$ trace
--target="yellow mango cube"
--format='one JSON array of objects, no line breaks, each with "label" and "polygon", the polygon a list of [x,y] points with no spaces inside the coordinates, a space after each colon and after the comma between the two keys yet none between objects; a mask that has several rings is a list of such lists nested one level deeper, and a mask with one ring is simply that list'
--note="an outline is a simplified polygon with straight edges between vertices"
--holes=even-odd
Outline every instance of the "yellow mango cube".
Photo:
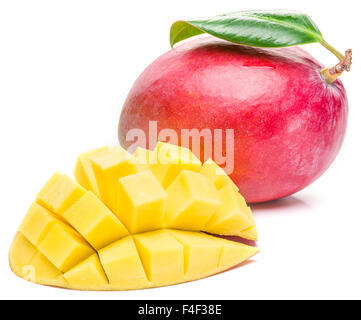
[{"label": "yellow mango cube", "polygon": [[115,241],[120,239],[129,234],[129,233],[123,224],[119,220],[95,195],[88,191],[84,196],[77,201],[74,205],[64,212],[63,216],[94,248],[98,250]]},{"label": "yellow mango cube", "polygon": [[166,190],[167,194],[168,194],[165,219],[167,227],[188,230],[202,230],[221,204],[218,193],[214,185],[210,184],[208,179],[199,173],[183,170]]},{"label": "yellow mango cube", "polygon": [[22,234],[26,236],[29,241],[35,246],[39,245],[41,241],[53,226],[53,225],[57,223],[61,223],[61,221],[55,217],[52,213],[37,203],[34,202],[30,207],[21,225],[20,224],[19,230]]},{"label": "yellow mango cube", "polygon": [[153,150],[150,150],[138,147],[134,153],[135,160],[138,171],[144,171],[152,168],[152,164],[153,165],[157,163],[156,154]]},{"label": "yellow mango cube", "polygon": [[209,178],[215,185],[218,190],[219,190],[225,186],[229,185],[237,191],[239,190],[238,188],[232,180],[221,167],[218,166],[212,159],[208,159],[202,166],[201,170],[200,168],[200,173]]},{"label": "yellow mango cube", "polygon": [[60,270],[64,273],[74,266],[94,253],[94,251],[83,239],[68,228],[60,225],[54,225],[41,242],[38,248],[41,253]]},{"label": "yellow mango cube", "polygon": [[197,172],[199,172],[201,168],[201,162],[189,149],[166,143],[158,142],[156,147],[155,152],[157,156],[157,164],[151,166],[151,169],[162,184],[163,188],[167,188],[173,181],[182,170],[187,170]]},{"label": "yellow mango cube", "polygon": [[254,223],[253,219],[250,218],[249,213],[249,209],[246,204],[246,203],[241,200],[237,191],[230,185],[227,185],[219,191],[219,193],[222,204],[217,210],[205,227],[204,230],[211,233],[215,234],[224,235],[238,235],[242,231],[252,226]]},{"label": "yellow mango cube", "polygon": [[31,275],[34,271],[33,276],[36,278],[29,281],[37,282],[41,284],[56,286],[60,286],[62,287],[67,286],[67,283],[63,276],[63,273],[58,270],[44,255],[39,252],[38,251],[29,263],[29,270],[33,270],[28,274]]},{"label": "yellow mango cube", "polygon": [[250,246],[244,244],[226,240],[218,239],[223,242],[223,246],[219,262],[218,268],[221,270],[226,270],[243,262],[250,258],[259,252],[259,248]]},{"label": "yellow mango cube", "polygon": [[244,212],[248,217],[252,223],[253,224],[249,227],[235,234],[236,235],[243,238],[256,241],[257,239],[258,241],[258,233],[256,223],[254,218],[252,212],[251,208],[247,205],[246,201],[240,193],[237,193],[237,198],[240,207],[244,208]]},{"label": "yellow mango cube", "polygon": [[25,236],[20,233],[17,233],[12,244],[9,256],[10,266],[14,273],[27,280],[41,284],[64,287],[68,286],[60,271],[53,266],[36,248],[36,247],[29,242]]},{"label": "yellow mango cube", "polygon": [[132,237],[128,236],[100,250],[99,255],[101,263],[109,280],[110,288],[120,290],[144,288],[149,287],[149,282],[147,278],[135,245]]},{"label": "yellow mango cube", "polygon": [[246,229],[239,232],[238,231],[238,236],[249,240],[257,241],[258,239],[258,233],[256,225],[254,225]]},{"label": "yellow mango cube", "polygon": [[86,190],[66,175],[59,175],[56,173],[48,182],[42,190],[38,193],[37,200],[41,205],[60,216],[81,197],[85,194]]},{"label": "yellow mango cube", "polygon": [[223,244],[215,238],[200,232],[194,232],[175,230],[169,230],[170,234],[178,240],[184,247],[185,275],[187,279],[191,279],[193,280],[217,272],[218,265]]},{"label": "yellow mango cube", "polygon": [[133,174],[138,171],[134,157],[125,150],[118,146],[92,156],[90,158],[99,191],[99,197],[114,213],[116,210],[116,204],[117,194],[116,192],[119,178]]},{"label": "yellow mango cube", "polygon": [[109,149],[108,145],[103,147],[99,148],[83,153],[79,155],[74,170],[74,175],[78,183],[83,187],[88,190],[92,191],[94,194],[99,195],[99,191],[94,173],[91,162],[90,157],[97,154]]},{"label": "yellow mango cube", "polygon": [[84,290],[95,290],[100,287],[106,287],[108,284],[108,280],[105,274],[102,266],[100,262],[97,254],[93,254],[93,255],[83,261],[65,273],[64,277],[72,288],[76,288]]},{"label": "yellow mango cube", "polygon": [[244,212],[252,222],[253,225],[255,225],[255,220],[253,216],[251,208],[249,207],[245,201],[245,200],[242,195],[238,193],[237,195],[238,199],[239,202],[241,207],[245,208],[244,211]]},{"label": "yellow mango cube", "polygon": [[132,233],[137,233],[162,228],[164,225],[164,218],[165,206],[167,194],[150,170],[146,170],[135,174],[124,177],[119,179],[117,209],[116,213],[119,218]]},{"label": "yellow mango cube", "polygon": [[184,261],[183,246],[176,240],[165,230],[159,230],[157,231],[149,232],[135,235],[134,237],[137,248],[142,262],[148,278],[151,281],[152,285],[165,285],[171,283],[175,283],[184,281]]},{"label": "yellow mango cube", "polygon": [[61,179],[62,175],[60,172],[56,171],[45,184],[42,188],[38,193],[37,197],[40,198],[44,197],[45,194]]}]

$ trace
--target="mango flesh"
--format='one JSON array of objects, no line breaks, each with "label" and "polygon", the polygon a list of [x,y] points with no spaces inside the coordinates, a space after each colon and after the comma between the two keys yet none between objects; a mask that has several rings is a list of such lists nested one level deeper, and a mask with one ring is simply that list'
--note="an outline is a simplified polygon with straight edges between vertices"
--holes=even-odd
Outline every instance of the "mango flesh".
[{"label": "mango flesh", "polygon": [[76,179],[85,189],[90,190],[99,197],[99,191],[94,173],[90,159],[93,156],[109,149],[109,147],[105,146],[104,147],[98,148],[84,153],[79,155],[74,169],[74,175]]},{"label": "mango flesh", "polygon": [[75,168],[76,182],[67,176],[56,172],[43,187],[30,207],[14,239],[9,256],[10,265],[15,274],[27,280],[41,284],[81,290],[128,290],[164,286],[199,279],[228,269],[246,260],[258,252],[257,248],[217,237],[206,233],[242,236],[251,240],[257,240],[256,226],[251,211],[238,191],[214,163],[211,171],[208,164],[202,164],[186,149],[161,143],[153,150],[138,149],[134,157],[118,147],[97,149],[80,155]]}]

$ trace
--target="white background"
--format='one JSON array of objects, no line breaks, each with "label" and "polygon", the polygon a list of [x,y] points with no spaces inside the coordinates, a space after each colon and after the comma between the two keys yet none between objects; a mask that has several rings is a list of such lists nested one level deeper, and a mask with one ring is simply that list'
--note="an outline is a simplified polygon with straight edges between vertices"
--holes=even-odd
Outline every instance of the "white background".
[{"label": "white background", "polygon": [[[185,299],[324,298],[361,298],[361,208],[360,171],[361,161],[360,142],[361,134],[360,75],[361,67],[360,22],[358,1],[266,1],[197,1],[193,0],[171,1],[95,1],[87,0],[37,1],[0,0],[0,216],[0,298],[65,299]],[[344,146],[336,161],[326,174],[310,187],[287,199],[253,207],[259,230],[261,252],[252,262],[238,269],[199,281],[163,288],[129,292],[81,292],[45,287],[29,283],[14,276],[8,266],[8,250],[14,235],[29,205],[39,189],[55,170],[71,174],[77,153],[106,144],[117,145],[117,124],[123,101],[135,79],[150,62],[169,49],[168,34],[171,23],[178,19],[219,14],[246,9],[268,9],[289,8],[306,12],[314,19],[328,41],[342,51],[351,46],[354,50],[354,63],[352,72],[341,76],[349,97],[350,113],[348,132]],[[318,44],[304,47],[326,65],[336,64],[335,57]]]}]

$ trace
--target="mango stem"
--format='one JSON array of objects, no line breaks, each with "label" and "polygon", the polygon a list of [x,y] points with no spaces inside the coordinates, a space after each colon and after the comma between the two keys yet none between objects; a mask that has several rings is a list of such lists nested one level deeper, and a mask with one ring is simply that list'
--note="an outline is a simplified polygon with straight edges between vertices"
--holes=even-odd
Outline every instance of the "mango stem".
[{"label": "mango stem", "polygon": [[352,51],[353,50],[350,49],[346,50],[345,56],[338,54],[340,61],[339,63],[332,67],[326,68],[320,71],[320,73],[323,77],[327,83],[331,84],[332,83],[345,71],[349,72],[351,70],[352,60]]}]

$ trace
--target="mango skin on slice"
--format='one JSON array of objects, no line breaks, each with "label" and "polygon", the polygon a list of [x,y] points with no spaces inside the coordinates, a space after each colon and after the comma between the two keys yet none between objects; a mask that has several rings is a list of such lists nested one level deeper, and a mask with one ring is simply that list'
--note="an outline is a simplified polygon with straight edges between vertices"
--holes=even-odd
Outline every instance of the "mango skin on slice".
[{"label": "mango skin on slice", "polygon": [[221,238],[214,235],[241,236],[250,240],[257,240],[257,229],[252,213],[230,178],[214,163],[209,160],[203,164],[187,149],[159,142],[155,150],[138,149],[133,156],[119,147],[112,148],[104,147],[81,154],[75,166],[74,174],[78,182],[58,172],[53,175],[39,192],[30,207],[14,238],[9,254],[10,267],[15,274],[24,279],[39,284],[79,290],[132,290],[164,286],[196,280],[227,270],[247,260],[258,252],[258,248]]}]

